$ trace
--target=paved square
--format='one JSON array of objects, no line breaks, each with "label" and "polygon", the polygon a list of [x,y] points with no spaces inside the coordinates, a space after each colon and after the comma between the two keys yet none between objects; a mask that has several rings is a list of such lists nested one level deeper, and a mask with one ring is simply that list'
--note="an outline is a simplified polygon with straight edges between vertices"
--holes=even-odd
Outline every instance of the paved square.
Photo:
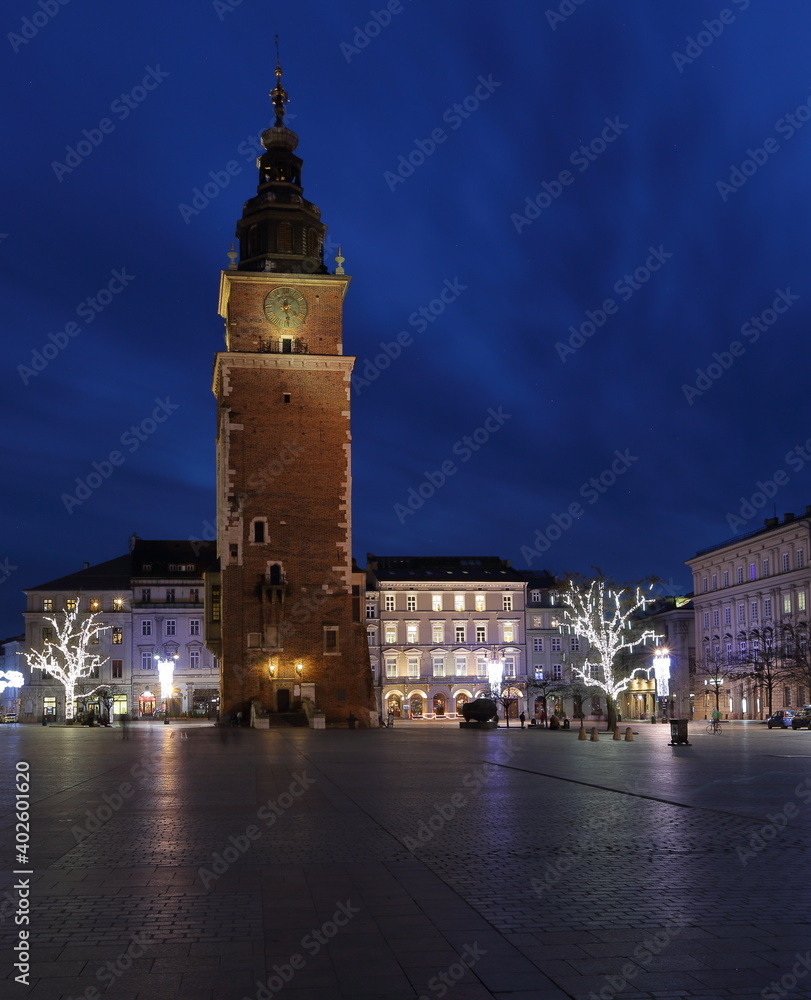
[{"label": "paved square", "polygon": [[[667,727],[637,724],[635,741],[578,741],[576,733],[509,729],[479,733],[420,722],[377,731],[274,729],[266,732],[146,723],[130,725],[127,741],[118,730],[0,726],[3,872],[0,906],[3,964],[0,997],[227,1000],[389,998],[542,1000],[634,998],[811,998],[811,912],[806,891],[811,872],[808,839],[811,811],[811,732],[770,731],[755,723],[730,724],[721,737],[694,726],[689,747],[669,747]],[[14,779],[18,761],[29,764],[31,809],[30,925],[15,924],[21,867],[14,860]],[[26,927],[31,931],[29,985],[17,982],[13,947]]]}]

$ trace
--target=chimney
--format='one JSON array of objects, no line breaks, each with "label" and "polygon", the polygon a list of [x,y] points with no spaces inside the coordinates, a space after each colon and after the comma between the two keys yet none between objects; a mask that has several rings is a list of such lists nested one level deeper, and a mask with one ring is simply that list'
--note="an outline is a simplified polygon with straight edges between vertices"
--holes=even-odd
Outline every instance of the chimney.
[{"label": "chimney", "polygon": [[784,513],[784,523],[788,523],[792,522],[795,518],[794,513]]},{"label": "chimney", "polygon": [[85,561],[83,564],[83,569],[86,570],[90,568],[90,566],[89,562]]},{"label": "chimney", "polygon": [[764,524],[766,528],[772,528],[778,525],[779,521],[778,517],[771,517],[764,520]]}]

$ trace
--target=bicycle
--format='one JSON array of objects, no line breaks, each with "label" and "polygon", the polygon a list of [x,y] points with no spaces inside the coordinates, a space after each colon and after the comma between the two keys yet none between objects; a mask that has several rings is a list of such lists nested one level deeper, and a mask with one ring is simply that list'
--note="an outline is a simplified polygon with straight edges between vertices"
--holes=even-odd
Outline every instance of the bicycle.
[{"label": "bicycle", "polygon": [[712,720],[705,729],[708,734],[720,734],[723,732],[720,720]]}]

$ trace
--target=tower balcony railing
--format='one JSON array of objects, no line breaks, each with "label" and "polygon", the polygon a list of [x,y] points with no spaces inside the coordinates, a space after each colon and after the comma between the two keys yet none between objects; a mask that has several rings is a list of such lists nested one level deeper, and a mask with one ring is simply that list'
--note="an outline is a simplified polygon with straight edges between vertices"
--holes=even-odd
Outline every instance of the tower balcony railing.
[{"label": "tower balcony railing", "polygon": [[309,346],[306,340],[302,338],[282,337],[261,337],[259,343],[259,351],[266,353],[272,353],[309,354]]}]

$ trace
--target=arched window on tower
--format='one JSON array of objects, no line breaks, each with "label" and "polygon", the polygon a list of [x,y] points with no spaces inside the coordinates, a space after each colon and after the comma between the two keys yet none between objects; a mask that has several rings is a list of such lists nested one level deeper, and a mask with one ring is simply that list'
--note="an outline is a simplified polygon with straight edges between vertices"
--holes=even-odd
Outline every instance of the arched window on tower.
[{"label": "arched window on tower", "polygon": [[284,573],[282,563],[275,562],[268,565],[268,578],[270,586],[281,586],[284,582]]},{"label": "arched window on tower", "polygon": [[247,243],[247,256],[253,256],[258,252],[259,244],[258,226],[254,224],[249,227]]},{"label": "arched window on tower", "polygon": [[320,241],[318,232],[314,229],[310,228],[308,232],[308,243],[307,250],[308,256],[318,258],[320,255]]},{"label": "arched window on tower", "polygon": [[293,241],[292,230],[292,225],[288,222],[283,222],[279,224],[277,234],[277,248],[279,252],[288,253],[292,252]]}]

